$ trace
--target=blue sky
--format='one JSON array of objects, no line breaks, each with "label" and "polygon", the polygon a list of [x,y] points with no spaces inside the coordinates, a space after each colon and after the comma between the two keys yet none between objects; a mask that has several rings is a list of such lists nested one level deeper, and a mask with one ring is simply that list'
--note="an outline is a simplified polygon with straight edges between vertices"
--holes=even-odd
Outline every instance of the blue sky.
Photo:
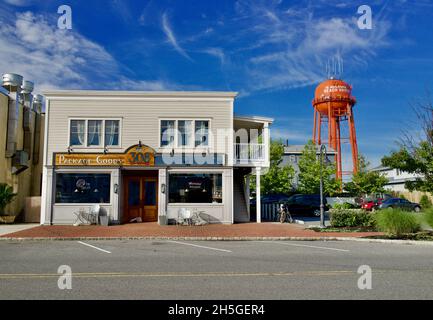
[{"label": "blue sky", "polygon": [[[37,91],[54,88],[71,89],[170,90],[225,90],[241,92],[235,104],[237,114],[255,114],[276,118],[271,132],[274,138],[289,139],[289,144],[302,144],[311,138],[313,119],[311,103],[316,85],[326,78],[326,63],[333,57],[340,57],[344,62],[343,79],[353,85],[353,93],[358,101],[355,111],[359,149],[374,165],[379,164],[380,158],[394,148],[402,129],[408,125],[413,131],[410,102],[426,96],[426,90],[433,90],[433,0],[400,0],[388,1],[374,0],[352,1],[337,0],[295,1],[194,1],[98,0],[74,1],[0,0],[0,73],[16,72],[35,82]],[[72,7],[73,30],[58,30],[57,25],[57,8],[64,3]],[[361,30],[357,27],[358,7],[364,4],[371,6],[373,13],[373,29]]]}]

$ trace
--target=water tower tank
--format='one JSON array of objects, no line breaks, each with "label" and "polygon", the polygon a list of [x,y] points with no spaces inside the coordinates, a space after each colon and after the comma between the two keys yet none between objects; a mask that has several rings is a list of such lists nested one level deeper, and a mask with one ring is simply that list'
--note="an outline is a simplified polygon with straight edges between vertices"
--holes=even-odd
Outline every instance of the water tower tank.
[{"label": "water tower tank", "polygon": [[333,113],[338,116],[342,116],[347,113],[347,107],[348,105],[352,106],[356,104],[356,99],[352,95],[352,87],[344,81],[337,79],[328,79],[318,85],[315,91],[315,97],[313,101],[313,105],[317,111],[324,115],[329,115],[329,107],[331,108]]}]

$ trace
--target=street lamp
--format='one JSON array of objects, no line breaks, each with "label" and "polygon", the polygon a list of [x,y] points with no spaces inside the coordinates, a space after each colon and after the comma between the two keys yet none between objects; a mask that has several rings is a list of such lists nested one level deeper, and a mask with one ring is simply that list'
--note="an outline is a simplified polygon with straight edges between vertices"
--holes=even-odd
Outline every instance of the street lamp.
[{"label": "street lamp", "polygon": [[326,228],[324,218],[324,210],[323,191],[323,154],[325,154],[325,162],[327,165],[330,161],[327,157],[327,151],[326,147],[323,143],[320,148],[320,228]]}]

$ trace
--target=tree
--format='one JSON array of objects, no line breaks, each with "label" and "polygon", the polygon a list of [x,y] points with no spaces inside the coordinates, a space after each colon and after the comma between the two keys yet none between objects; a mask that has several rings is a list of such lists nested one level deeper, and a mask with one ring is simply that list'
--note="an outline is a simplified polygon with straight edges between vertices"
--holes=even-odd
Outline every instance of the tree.
[{"label": "tree", "polygon": [[[305,194],[316,194],[320,192],[320,158],[317,154],[317,146],[310,140],[305,147],[298,164],[299,166],[299,182],[298,191]],[[341,188],[341,182],[335,178],[335,171],[336,173],[335,163],[327,163],[323,160],[323,167],[322,172],[324,193],[332,196],[333,195],[340,192]]]},{"label": "tree", "polygon": [[379,172],[375,171],[368,171],[369,164],[363,156],[360,156],[358,163],[358,171],[353,176],[352,181],[344,184],[344,189],[350,193],[357,196],[363,196],[375,193],[381,193],[385,191],[384,188],[388,181],[386,177]]},{"label": "tree", "polygon": [[[284,146],[281,141],[276,141],[272,140],[270,146],[270,167],[266,173],[261,176],[261,194],[287,194],[291,192],[292,188],[292,181],[295,173],[293,167],[290,165],[281,166],[283,159],[284,150]],[[256,188],[255,187],[255,177],[254,175],[251,184],[252,189]]]},{"label": "tree", "polygon": [[422,130],[420,136],[416,137],[408,131],[403,133],[403,137],[399,143],[400,147],[400,151],[393,151],[389,156],[385,156],[382,160],[382,165],[395,169],[418,175],[415,181],[409,181],[405,183],[406,188],[412,191],[416,190],[433,194],[433,106],[430,99],[426,102],[419,101],[415,104],[412,104],[412,108],[417,119],[417,128]]}]

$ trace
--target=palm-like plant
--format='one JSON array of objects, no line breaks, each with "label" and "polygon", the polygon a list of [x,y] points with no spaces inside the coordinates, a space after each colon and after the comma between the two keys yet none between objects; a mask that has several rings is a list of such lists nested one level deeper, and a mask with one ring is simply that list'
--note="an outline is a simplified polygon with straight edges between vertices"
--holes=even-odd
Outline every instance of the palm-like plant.
[{"label": "palm-like plant", "polygon": [[13,192],[13,188],[10,186],[6,184],[2,183],[0,183],[0,214],[4,214],[4,209],[13,199],[17,194]]}]

